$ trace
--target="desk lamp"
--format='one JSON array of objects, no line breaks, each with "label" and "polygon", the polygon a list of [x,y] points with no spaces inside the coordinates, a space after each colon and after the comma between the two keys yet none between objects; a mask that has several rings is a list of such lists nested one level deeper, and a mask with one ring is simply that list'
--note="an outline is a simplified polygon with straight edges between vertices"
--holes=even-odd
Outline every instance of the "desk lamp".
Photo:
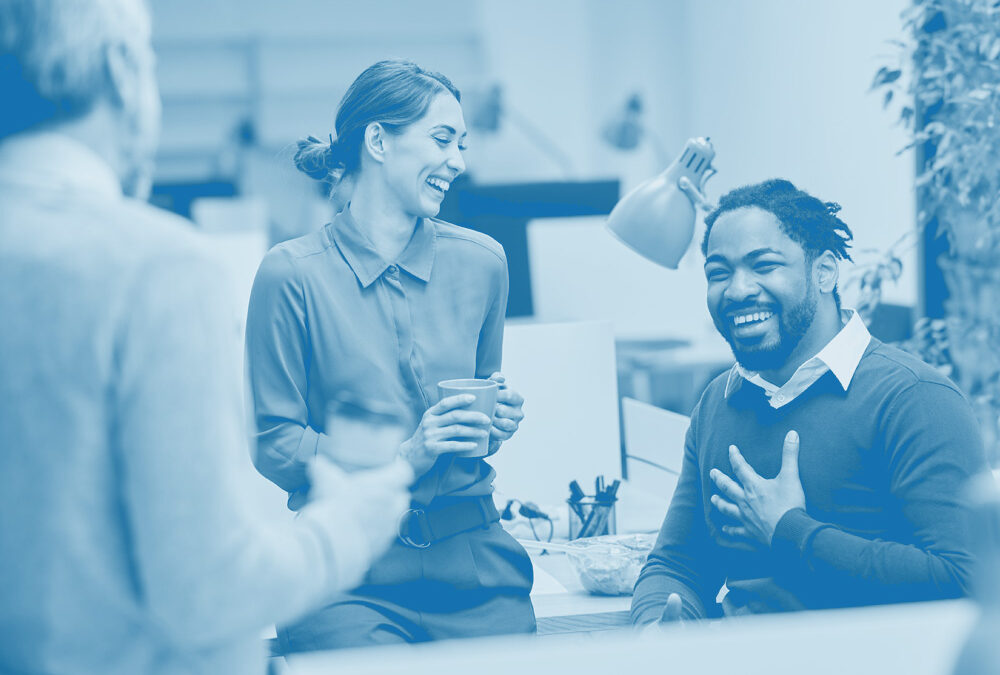
[{"label": "desk lamp", "polygon": [[688,139],[682,154],[662,173],[642,183],[618,202],[608,218],[607,226],[612,234],[630,248],[644,257],[664,267],[676,269],[694,235],[696,206],[708,211],[714,208],[701,193],[705,182],[716,171],[711,165],[715,153],[708,137]]}]

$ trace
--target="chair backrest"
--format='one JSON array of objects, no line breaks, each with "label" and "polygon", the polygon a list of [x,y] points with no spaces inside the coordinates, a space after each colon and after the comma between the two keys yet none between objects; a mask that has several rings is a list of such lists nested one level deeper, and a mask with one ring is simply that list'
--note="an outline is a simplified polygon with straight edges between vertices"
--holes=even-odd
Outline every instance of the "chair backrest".
[{"label": "chair backrest", "polygon": [[680,472],[683,458],[685,437],[691,418],[625,396],[622,400],[622,412],[626,459],[626,473],[630,483],[641,489],[669,499],[676,485],[677,478]]},{"label": "chair backrest", "polygon": [[569,495],[568,484],[575,478],[589,494],[596,476],[603,475],[608,483],[621,476],[621,461],[614,338],[610,322],[509,323],[505,331],[503,371],[512,387],[523,394],[525,418],[518,433],[495,455],[486,460],[497,470],[496,488],[510,498],[533,501],[541,506],[560,507]]}]

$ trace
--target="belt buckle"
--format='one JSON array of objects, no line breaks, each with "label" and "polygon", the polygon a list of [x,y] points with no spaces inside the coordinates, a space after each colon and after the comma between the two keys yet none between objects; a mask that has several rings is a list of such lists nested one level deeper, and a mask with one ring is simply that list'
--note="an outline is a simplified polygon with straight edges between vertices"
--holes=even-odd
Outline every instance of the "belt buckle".
[{"label": "belt buckle", "polygon": [[[412,515],[418,518],[425,515],[424,509],[417,509],[409,508],[401,514],[397,526],[397,535],[401,542],[408,546],[419,549],[424,549],[429,548],[432,542],[428,539],[424,541],[416,541],[410,537],[408,532],[404,533],[404,525],[408,525],[409,517]],[[407,532],[410,527],[406,527]]]}]

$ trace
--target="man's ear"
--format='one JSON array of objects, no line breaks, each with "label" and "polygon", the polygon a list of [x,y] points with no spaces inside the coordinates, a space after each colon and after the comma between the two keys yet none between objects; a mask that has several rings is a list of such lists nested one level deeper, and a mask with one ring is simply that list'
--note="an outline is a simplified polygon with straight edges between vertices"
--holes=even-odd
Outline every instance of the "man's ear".
[{"label": "man's ear", "polygon": [[115,106],[124,107],[135,102],[139,96],[139,69],[135,56],[126,45],[119,43],[107,47],[105,51],[107,75],[107,83],[110,100]]},{"label": "man's ear", "polygon": [[364,135],[364,148],[368,155],[375,161],[380,163],[384,162],[385,156],[386,133],[381,124],[376,122],[367,125]]},{"label": "man's ear", "polygon": [[827,250],[821,253],[814,261],[812,267],[814,281],[821,292],[827,293],[831,293],[836,289],[839,276],[839,263],[834,255],[831,251]]}]

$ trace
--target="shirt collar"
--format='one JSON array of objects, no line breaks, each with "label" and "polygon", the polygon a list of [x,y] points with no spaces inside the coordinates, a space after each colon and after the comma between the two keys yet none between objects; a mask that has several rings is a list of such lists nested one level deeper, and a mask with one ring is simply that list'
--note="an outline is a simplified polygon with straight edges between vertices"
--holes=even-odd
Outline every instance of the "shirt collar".
[{"label": "shirt collar", "polygon": [[12,135],[0,141],[0,184],[13,185],[35,190],[40,189],[57,192],[76,192],[87,196],[108,199],[122,198],[122,190],[120,181],[106,161],[89,147],[69,136],[54,132],[26,132]]},{"label": "shirt collar", "polygon": [[844,327],[815,357],[824,363],[836,377],[846,392],[859,364],[871,340],[871,335],[858,313],[852,310],[842,310],[842,317],[845,321]]},{"label": "shirt collar", "polygon": [[[348,204],[334,219],[331,225],[331,237],[363,287],[367,288],[391,266],[379,253],[367,235],[351,214]],[[429,281],[435,256],[436,246],[436,228],[432,220],[419,217],[414,233],[396,262],[398,266],[414,277],[424,282]]]},{"label": "shirt collar", "polygon": [[[843,328],[813,357],[802,364],[799,369],[814,368],[817,361],[822,362],[835,376],[846,392],[859,364],[871,340],[871,335],[857,311],[846,309],[841,311],[841,318],[844,322]],[[760,376],[756,373],[745,369],[737,363],[729,371],[725,391],[726,399],[739,388],[743,380],[750,380]],[[776,391],[778,386],[772,385]]]}]

